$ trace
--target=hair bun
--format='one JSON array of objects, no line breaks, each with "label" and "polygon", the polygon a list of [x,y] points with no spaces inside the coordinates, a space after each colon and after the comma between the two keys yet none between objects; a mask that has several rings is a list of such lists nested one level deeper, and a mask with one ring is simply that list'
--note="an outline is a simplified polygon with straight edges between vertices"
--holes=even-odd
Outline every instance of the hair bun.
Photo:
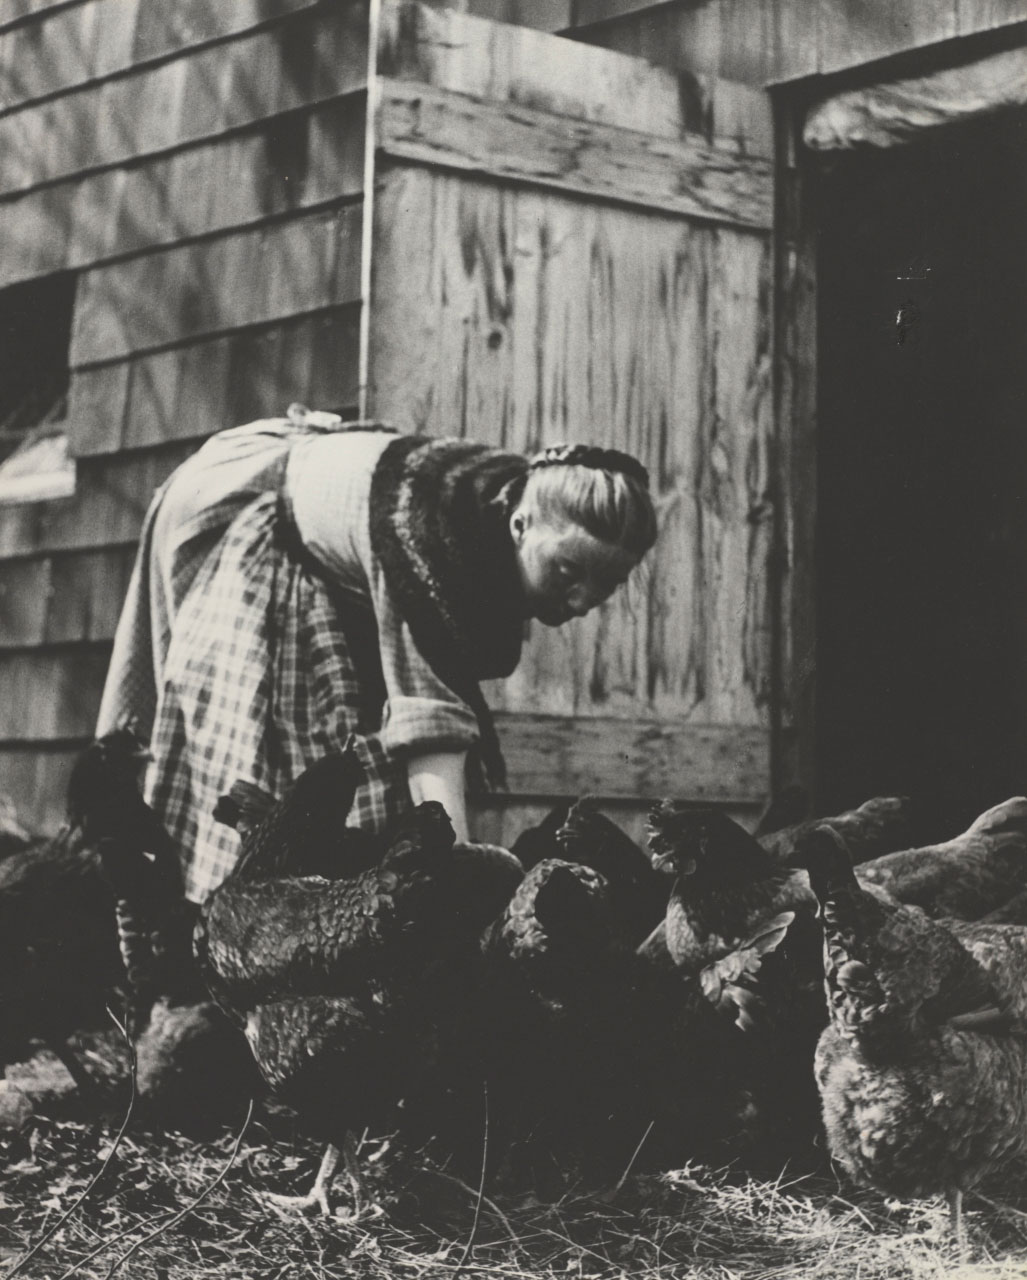
[{"label": "hair bun", "polygon": [[645,488],[649,489],[649,474],[644,465],[631,455],[616,449],[607,449],[592,445],[564,443],[550,446],[538,453],[529,461],[529,469],[533,470],[556,465],[576,465],[623,475],[638,482]]}]

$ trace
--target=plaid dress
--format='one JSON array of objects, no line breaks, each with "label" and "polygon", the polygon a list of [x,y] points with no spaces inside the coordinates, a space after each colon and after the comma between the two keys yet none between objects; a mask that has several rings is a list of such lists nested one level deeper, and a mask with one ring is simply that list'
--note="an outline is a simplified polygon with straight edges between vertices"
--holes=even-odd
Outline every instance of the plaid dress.
[{"label": "plaid dress", "polygon": [[[390,723],[381,655],[403,647],[384,604],[375,616],[372,588],[356,589],[323,572],[301,545],[285,487],[291,447],[311,430],[282,419],[221,432],[177,470],[151,503],[113,652],[98,725],[100,734],[129,716],[149,739],[153,761],[147,773],[146,794],[179,847],[188,898],[200,902],[233,869],[240,838],[211,817],[217,800],[238,779],[254,782],[276,796],[308,765],[352,739],[366,774],[349,822],[379,831],[409,806],[405,755],[411,747],[466,747],[476,736],[470,710],[419,698],[416,678]],[[400,669],[419,668],[408,656]]]}]

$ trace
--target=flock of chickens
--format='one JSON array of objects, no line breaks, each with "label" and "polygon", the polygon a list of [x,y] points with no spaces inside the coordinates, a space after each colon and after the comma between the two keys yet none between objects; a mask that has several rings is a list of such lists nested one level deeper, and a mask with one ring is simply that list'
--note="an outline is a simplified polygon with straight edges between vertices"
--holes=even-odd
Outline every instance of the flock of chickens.
[{"label": "flock of chickens", "polygon": [[842,815],[783,826],[769,813],[754,836],[716,809],[668,801],[652,807],[646,853],[587,799],[558,807],[508,849],[457,841],[444,808],[422,803],[383,838],[345,826],[361,770],[351,752],[320,759],[278,800],[242,782],[218,803],[217,817],[239,831],[243,854],[231,875],[198,910],[185,901],[170,840],[138,791],[139,743],[121,729],[87,748],[71,776],[68,825],[54,840],[35,842],[0,820],[0,1052],[12,1062],[33,1036],[45,1038],[85,1088],[90,1079],[66,1045],[66,1035],[117,986],[128,993],[142,1079],[195,1099],[197,1076],[243,1082],[254,1061],[265,1085],[330,1145],[313,1189],[295,1202],[331,1211],[330,1188],[342,1155],[358,1208],[363,1192],[354,1136],[367,1129],[442,1142],[457,1160],[497,1175],[537,1174],[540,1163],[573,1161],[602,1178],[638,1165],[667,1168],[714,1154],[756,1161],[802,1157],[825,1134],[830,1156],[855,1180],[903,1198],[945,1193],[960,1232],[962,1192],[1027,1155],[1027,798],[1004,801],[950,842],[910,850],[908,803],[878,798]]}]

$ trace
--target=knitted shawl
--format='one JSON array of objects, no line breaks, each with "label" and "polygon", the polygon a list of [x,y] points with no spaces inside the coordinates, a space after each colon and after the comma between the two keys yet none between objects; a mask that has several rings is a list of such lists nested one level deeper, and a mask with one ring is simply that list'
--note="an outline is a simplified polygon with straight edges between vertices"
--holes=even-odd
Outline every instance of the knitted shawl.
[{"label": "knitted shawl", "polygon": [[511,674],[519,661],[525,613],[515,549],[508,527],[509,511],[501,496],[505,486],[524,477],[528,465],[525,458],[461,440],[399,436],[385,448],[375,468],[370,489],[370,528],[372,548],[381,563],[388,588],[419,649],[438,677],[471,707],[479,721],[481,759],[488,781],[497,787],[505,784],[505,770],[492,718],[477,682]]}]

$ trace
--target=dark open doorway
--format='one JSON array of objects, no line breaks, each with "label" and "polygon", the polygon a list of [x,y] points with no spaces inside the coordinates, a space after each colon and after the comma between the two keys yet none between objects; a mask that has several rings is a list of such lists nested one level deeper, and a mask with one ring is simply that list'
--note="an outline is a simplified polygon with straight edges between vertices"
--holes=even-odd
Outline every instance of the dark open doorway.
[{"label": "dark open doorway", "polygon": [[833,153],[818,174],[818,442],[818,806],[827,811],[881,792],[919,795],[942,830],[997,800],[1027,791],[1027,446],[1027,113],[1018,113],[936,131],[922,142],[862,153]]}]

